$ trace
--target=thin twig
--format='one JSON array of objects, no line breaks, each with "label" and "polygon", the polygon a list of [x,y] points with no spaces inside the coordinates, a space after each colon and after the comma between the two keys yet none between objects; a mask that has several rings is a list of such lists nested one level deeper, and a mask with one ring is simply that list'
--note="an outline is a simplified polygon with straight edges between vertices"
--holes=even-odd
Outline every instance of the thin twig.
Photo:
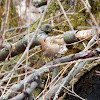
[{"label": "thin twig", "polygon": [[59,5],[60,6],[65,17],[69,24],[71,28],[71,30],[74,30],[73,27],[70,22],[69,18],[68,18],[64,9],[60,1],[58,0],[57,0]]},{"label": "thin twig", "polygon": [[[89,7],[90,6],[87,6],[90,5],[88,1],[88,4],[88,5],[84,2],[86,1],[82,0],[81,1],[84,5],[89,13],[91,18],[94,23],[96,27],[100,27],[99,26],[94,17]],[[97,42],[100,49],[99,36],[100,32],[98,28],[96,28],[96,30]]]},{"label": "thin twig", "polygon": [[31,40],[23,54],[17,63],[12,70],[13,71],[9,74],[7,75],[10,76],[10,77],[3,92],[1,98],[5,92],[6,89],[13,75],[15,70],[19,65],[22,60],[25,56],[27,52],[27,51],[30,47],[37,34],[40,27],[43,19],[46,13],[46,11],[50,3],[50,0],[49,0],[46,8],[41,18],[38,26],[34,34],[34,35]]},{"label": "thin twig", "polygon": [[82,100],[86,100],[75,93],[75,92],[68,89],[66,88],[68,87],[63,86],[66,90],[70,92],[71,94],[72,95],[76,97],[81,99]]},{"label": "thin twig", "polygon": [[[0,42],[1,47],[5,38],[6,31],[8,22],[9,11],[10,5],[10,0],[6,0],[5,2],[5,6],[4,17],[2,20],[1,30],[3,34],[4,35],[1,35],[0,39],[2,36],[2,40]],[[1,33],[0,32],[0,34],[1,34]]]}]

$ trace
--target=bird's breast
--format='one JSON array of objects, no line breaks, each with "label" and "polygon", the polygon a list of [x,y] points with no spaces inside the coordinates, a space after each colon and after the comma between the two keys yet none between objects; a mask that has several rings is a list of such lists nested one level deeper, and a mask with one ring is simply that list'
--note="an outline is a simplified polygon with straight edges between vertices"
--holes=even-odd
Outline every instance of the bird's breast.
[{"label": "bird's breast", "polygon": [[52,46],[50,48],[50,46],[46,48],[46,49],[43,54],[45,55],[43,56],[50,57],[54,57],[58,52],[60,47],[57,45]]}]

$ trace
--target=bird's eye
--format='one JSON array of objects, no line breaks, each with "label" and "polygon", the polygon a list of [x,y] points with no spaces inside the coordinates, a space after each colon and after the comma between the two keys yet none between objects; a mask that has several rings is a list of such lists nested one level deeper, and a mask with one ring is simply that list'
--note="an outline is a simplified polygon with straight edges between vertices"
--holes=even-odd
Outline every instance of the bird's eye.
[{"label": "bird's eye", "polygon": [[48,30],[49,26],[49,25],[47,25],[46,27]]}]

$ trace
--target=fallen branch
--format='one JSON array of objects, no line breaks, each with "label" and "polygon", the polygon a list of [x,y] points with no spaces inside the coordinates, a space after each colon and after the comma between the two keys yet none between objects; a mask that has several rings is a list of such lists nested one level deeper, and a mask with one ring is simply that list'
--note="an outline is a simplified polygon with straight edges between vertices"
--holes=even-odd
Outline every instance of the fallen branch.
[{"label": "fallen branch", "polygon": [[[72,63],[70,61],[81,59],[90,58],[91,57],[98,56],[100,53],[100,48],[98,48],[94,50],[83,51],[79,53],[73,54],[60,58],[59,58],[55,60],[56,64],[57,65],[53,65],[53,61],[50,62],[45,65],[39,69],[37,69],[34,73],[30,75],[26,78],[20,83],[21,87],[18,85],[19,86],[14,88],[18,88],[14,90],[17,90],[23,89],[23,83],[26,82],[26,84],[30,84],[36,80],[37,78],[38,77],[44,74],[45,73],[46,73],[53,70],[53,68],[57,67],[60,63],[61,66],[61,62],[63,65],[63,63],[67,64],[68,63]],[[9,98],[9,95],[14,94],[14,93],[12,90],[11,92],[8,96]],[[3,96],[4,97],[8,94],[4,94]],[[1,99],[2,97],[1,98],[0,96],[0,100],[3,100]],[[82,59],[81,61],[83,61]],[[16,92],[18,91],[14,91]]]},{"label": "fallen branch", "polygon": [[[90,39],[91,35],[94,35],[95,33],[95,31],[91,30],[84,30],[81,32],[82,31],[78,31],[77,33],[77,30],[71,31],[67,31],[63,34],[55,36],[48,36],[47,33],[48,32],[45,32],[45,30],[41,29],[39,33],[36,37],[32,43],[30,48],[34,47],[35,46],[40,45],[39,37],[40,38],[42,38],[44,40],[48,37],[52,38],[57,39],[58,39],[59,42],[63,42],[64,41],[68,44],[79,41],[77,39],[79,38],[80,40],[81,36],[81,35],[79,37],[79,33],[80,34],[82,33],[82,35],[85,31],[85,33],[88,34],[86,32],[90,32],[88,36]],[[25,50],[27,46],[28,40],[28,35],[27,35],[25,36],[20,40],[17,42],[16,43],[5,46],[0,52],[0,61],[7,59],[6,58],[9,54],[11,52],[10,58],[11,57],[15,56],[25,51]],[[35,32],[29,34],[29,40],[31,40],[31,39],[35,34],[33,33]],[[48,29],[46,28],[47,31],[48,30],[49,33],[52,29],[50,26]],[[87,38],[87,37],[87,35],[86,36],[86,37],[82,38],[83,39]],[[12,51],[12,46],[14,48]]]}]

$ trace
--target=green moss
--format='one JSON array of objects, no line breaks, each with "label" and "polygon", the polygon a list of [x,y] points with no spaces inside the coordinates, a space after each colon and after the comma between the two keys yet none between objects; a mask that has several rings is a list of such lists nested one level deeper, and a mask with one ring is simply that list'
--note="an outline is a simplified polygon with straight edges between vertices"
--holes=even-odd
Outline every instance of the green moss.
[{"label": "green moss", "polygon": [[16,27],[18,26],[19,16],[18,18],[18,13],[16,11],[15,6],[14,6],[12,1],[11,1],[9,14],[9,28]]},{"label": "green moss", "polygon": [[5,0],[2,0],[1,4],[0,5],[0,28],[1,26],[2,17],[4,10],[4,8]]},{"label": "green moss", "polygon": [[1,26],[2,17],[3,11],[3,9],[0,5],[0,28]]},{"label": "green moss", "polygon": [[4,5],[6,0],[2,0],[0,6],[3,8]]},{"label": "green moss", "polygon": [[87,17],[83,14],[80,13],[76,14],[72,16],[69,17],[71,17],[71,21],[72,25],[74,28],[75,29],[77,29],[78,26],[86,26],[87,25],[86,21]]},{"label": "green moss", "polygon": [[36,97],[40,94],[36,91],[38,90],[35,90],[34,93]]},{"label": "green moss", "polygon": [[84,6],[82,2],[80,1],[82,0],[77,0],[77,2],[75,10],[77,12],[84,8]]},{"label": "green moss", "polygon": [[96,1],[92,0],[89,0],[89,2],[92,8],[91,9],[92,13],[95,14],[99,12],[100,12],[100,0],[94,0]]},{"label": "green moss", "polygon": [[[14,5],[13,4],[12,0],[11,0],[9,12],[8,22],[9,24],[8,23],[8,28],[15,27],[19,26],[18,25],[18,22],[19,18]],[[2,0],[1,4],[0,5],[0,28],[1,26],[1,21],[2,15],[4,11],[5,4],[5,0]]]},{"label": "green moss", "polygon": [[59,7],[58,3],[53,1],[49,7],[47,13],[47,14],[50,13],[48,14],[53,13],[54,16],[55,14],[55,12],[61,8]]}]

